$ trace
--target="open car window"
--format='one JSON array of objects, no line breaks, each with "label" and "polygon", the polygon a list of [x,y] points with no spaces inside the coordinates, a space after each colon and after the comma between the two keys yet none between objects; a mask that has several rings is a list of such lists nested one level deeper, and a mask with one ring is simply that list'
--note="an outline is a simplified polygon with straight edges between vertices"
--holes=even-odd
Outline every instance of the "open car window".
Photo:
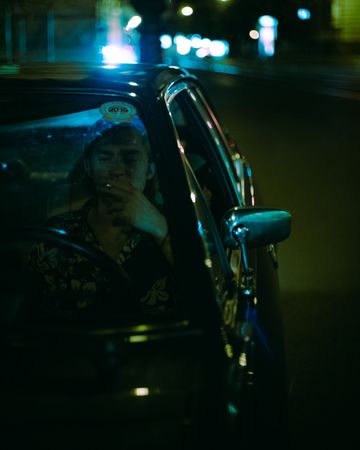
[{"label": "open car window", "polygon": [[[173,311],[175,288],[171,263],[162,247],[165,237],[169,239],[168,233],[156,235],[166,217],[163,207],[163,196],[159,189],[148,131],[136,106],[127,100],[108,98],[85,99],[74,96],[73,103],[65,101],[60,110],[46,106],[60,101],[59,95],[48,95],[47,103],[37,105],[36,114],[31,113],[28,121],[24,115],[33,96],[18,98],[19,120],[15,122],[15,115],[0,126],[0,180],[1,252],[7,268],[1,273],[2,294],[11,302],[12,295],[20,297],[31,291],[40,309],[65,316],[77,314],[81,310],[97,310],[99,302],[121,312],[123,307],[131,312],[153,313]],[[110,219],[112,228],[124,229],[124,238],[119,232],[118,244],[108,241],[100,226]],[[137,202],[145,205],[157,217],[154,226],[145,214],[135,220],[131,215]],[[115,298],[112,283],[116,277],[123,296]],[[101,204],[102,222],[97,216]]]}]

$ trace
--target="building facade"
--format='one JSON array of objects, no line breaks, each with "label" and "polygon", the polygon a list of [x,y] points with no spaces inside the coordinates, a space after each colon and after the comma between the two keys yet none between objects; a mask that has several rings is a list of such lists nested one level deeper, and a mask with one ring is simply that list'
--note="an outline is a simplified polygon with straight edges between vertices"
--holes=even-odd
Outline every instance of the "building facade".
[{"label": "building facade", "polygon": [[360,0],[333,0],[331,12],[332,12],[332,25],[340,42],[360,45]]}]

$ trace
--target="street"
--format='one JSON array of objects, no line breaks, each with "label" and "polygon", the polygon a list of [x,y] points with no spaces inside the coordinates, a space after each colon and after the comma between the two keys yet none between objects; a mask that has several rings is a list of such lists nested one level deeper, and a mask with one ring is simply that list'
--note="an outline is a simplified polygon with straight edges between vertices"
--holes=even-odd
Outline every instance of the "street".
[{"label": "street", "polygon": [[250,162],[265,205],[288,209],[293,215],[292,237],[279,245],[279,274],[282,296],[288,367],[290,428],[294,449],[307,448],[328,448],[336,443],[343,448],[355,448],[359,439],[356,433],[355,413],[359,398],[358,375],[360,368],[358,318],[360,314],[360,300],[358,252],[360,247],[359,229],[360,211],[358,197],[360,193],[359,183],[360,101],[350,95],[327,95],[304,89],[299,85],[283,84],[279,82],[245,79],[238,76],[200,72],[196,72],[207,88],[223,123],[231,133]]}]

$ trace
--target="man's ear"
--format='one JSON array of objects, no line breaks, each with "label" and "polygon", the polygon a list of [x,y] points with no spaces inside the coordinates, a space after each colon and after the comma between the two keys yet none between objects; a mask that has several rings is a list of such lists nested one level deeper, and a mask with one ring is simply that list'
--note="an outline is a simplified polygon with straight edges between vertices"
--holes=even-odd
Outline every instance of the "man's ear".
[{"label": "man's ear", "polygon": [[156,169],[155,167],[155,163],[154,162],[150,162],[148,166],[147,179],[148,180],[152,179],[154,177]]}]

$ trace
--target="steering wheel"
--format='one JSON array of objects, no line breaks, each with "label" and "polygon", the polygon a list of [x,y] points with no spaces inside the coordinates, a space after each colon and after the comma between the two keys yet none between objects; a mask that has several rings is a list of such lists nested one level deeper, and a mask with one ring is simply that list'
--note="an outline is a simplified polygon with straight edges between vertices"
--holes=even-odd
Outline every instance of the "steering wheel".
[{"label": "steering wheel", "polygon": [[105,273],[109,280],[109,286],[113,293],[124,291],[132,297],[134,297],[132,283],[127,272],[105,253],[83,241],[77,239],[71,236],[63,230],[47,227],[28,227],[8,231],[3,233],[0,239],[0,253],[12,249],[18,244],[22,242],[45,242],[55,246],[81,255],[86,258]]}]

